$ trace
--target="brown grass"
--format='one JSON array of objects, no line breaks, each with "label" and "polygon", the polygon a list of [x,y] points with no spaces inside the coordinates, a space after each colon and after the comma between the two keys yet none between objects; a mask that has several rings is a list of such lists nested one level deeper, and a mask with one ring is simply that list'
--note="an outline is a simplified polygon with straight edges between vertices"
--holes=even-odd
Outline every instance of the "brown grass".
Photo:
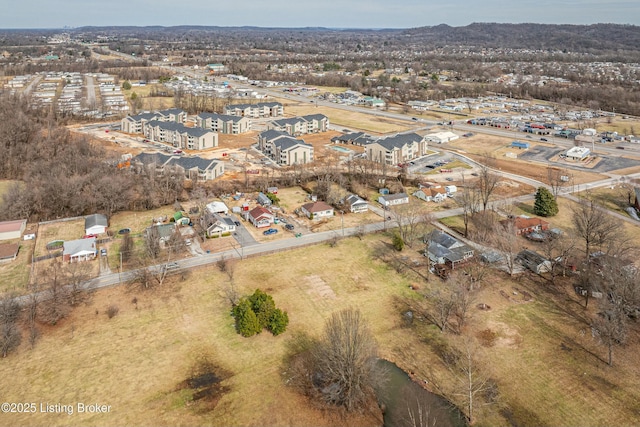
[{"label": "brown grass", "polygon": [[46,247],[47,243],[56,240],[61,240],[66,241],[79,239],[83,237],[85,233],[84,224],[84,218],[67,221],[63,221],[41,225],[39,227],[36,241],[35,256],[40,256],[48,254]]}]

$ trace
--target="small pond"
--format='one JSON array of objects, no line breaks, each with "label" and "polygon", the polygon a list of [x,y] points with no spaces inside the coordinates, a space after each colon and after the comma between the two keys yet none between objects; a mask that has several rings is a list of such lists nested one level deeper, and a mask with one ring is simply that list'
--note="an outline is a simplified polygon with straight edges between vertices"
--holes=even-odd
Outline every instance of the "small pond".
[{"label": "small pond", "polygon": [[383,387],[376,391],[379,401],[385,406],[384,421],[384,427],[402,427],[412,425],[410,413],[419,414],[419,408],[423,409],[422,414],[425,408],[428,412],[428,422],[419,425],[435,425],[439,427],[467,427],[466,418],[459,410],[443,397],[428,391],[410,379],[408,374],[389,361],[382,359],[378,361],[380,368],[387,372],[387,380]]}]

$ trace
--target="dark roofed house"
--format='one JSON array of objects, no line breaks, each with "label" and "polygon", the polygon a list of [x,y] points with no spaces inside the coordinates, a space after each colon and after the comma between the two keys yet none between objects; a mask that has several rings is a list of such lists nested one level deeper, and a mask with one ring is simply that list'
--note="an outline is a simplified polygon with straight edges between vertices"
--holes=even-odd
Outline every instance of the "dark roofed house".
[{"label": "dark roofed house", "polygon": [[516,255],[516,260],[518,261],[525,267],[537,274],[545,273],[551,271],[552,265],[550,261],[541,255],[534,251],[528,250],[523,250]]},{"label": "dark roofed house", "polygon": [[435,230],[428,234],[425,238],[427,249],[425,254],[433,264],[441,264],[448,265],[451,269],[473,257],[474,252],[473,248],[449,235],[439,230]]},{"label": "dark roofed house", "polygon": [[13,243],[11,244],[0,244],[0,263],[9,262],[15,260],[18,254],[19,248],[20,247],[18,243]]}]

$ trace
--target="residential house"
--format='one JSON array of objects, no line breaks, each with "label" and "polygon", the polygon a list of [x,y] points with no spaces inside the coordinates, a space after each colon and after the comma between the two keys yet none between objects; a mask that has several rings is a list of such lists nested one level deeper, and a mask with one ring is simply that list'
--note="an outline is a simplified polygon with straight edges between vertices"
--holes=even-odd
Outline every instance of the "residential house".
[{"label": "residential house", "polygon": [[162,223],[153,225],[149,227],[145,230],[145,233],[157,232],[157,237],[160,243],[166,242],[176,230],[176,224],[171,222],[166,224]]},{"label": "residential house", "polygon": [[251,130],[252,122],[248,117],[229,115],[225,115],[213,113],[201,113],[196,116],[196,122],[198,127],[211,130],[211,131],[224,134],[239,134],[247,132]]},{"label": "residential house", "polygon": [[225,106],[224,112],[228,115],[241,116],[254,118],[273,117],[278,117],[284,115],[284,110],[282,104],[277,102],[263,102],[265,103],[247,104],[237,104]]},{"label": "residential house", "polygon": [[214,201],[206,205],[206,209],[209,213],[216,214],[227,214],[229,210],[227,205],[223,202],[219,201]]},{"label": "residential house", "polygon": [[26,227],[27,219],[19,220],[6,221],[0,222],[0,241],[5,240],[20,239]]},{"label": "residential house", "polygon": [[96,235],[105,233],[108,226],[108,221],[106,216],[101,214],[94,214],[85,217],[85,235]]},{"label": "residential house", "polygon": [[94,259],[97,253],[96,242],[96,238],[94,237],[89,238],[67,241],[64,242],[63,247],[63,261],[68,262],[80,262]]},{"label": "residential house", "polygon": [[5,244],[0,244],[0,263],[10,262],[16,259],[17,257],[20,245],[17,243]]},{"label": "residential house", "polygon": [[236,229],[236,225],[232,218],[218,214],[206,211],[200,218],[200,224],[202,228],[206,233],[207,236],[220,235],[234,232]]},{"label": "residential house", "polygon": [[438,203],[443,201],[447,198],[447,193],[445,189],[440,187],[423,187],[412,194],[416,197],[427,202],[436,202]]},{"label": "residential house", "polygon": [[405,193],[397,193],[395,194],[382,195],[378,198],[378,202],[386,208],[403,204],[409,203],[409,196]]},{"label": "residential house", "polygon": [[549,223],[543,219],[520,216],[510,219],[506,219],[499,222],[506,228],[508,224],[513,223],[516,235],[525,235],[530,233],[537,232],[547,231],[549,228]]},{"label": "residential house", "polygon": [[263,206],[267,207],[272,205],[272,203],[271,199],[261,192],[260,191],[257,197],[257,203]]},{"label": "residential house", "polygon": [[304,215],[305,215],[310,219],[318,220],[323,218],[334,217],[334,208],[325,202],[321,201],[317,201],[302,205],[300,209]]},{"label": "residential house", "polygon": [[252,223],[255,227],[260,228],[270,227],[274,221],[275,217],[269,210],[262,206],[258,206],[249,211],[245,212],[245,219]]},{"label": "residential house", "polygon": [[541,255],[534,251],[528,250],[522,250],[516,257],[516,261],[520,262],[523,266],[527,268],[537,274],[545,273],[551,271],[552,265],[550,261]]},{"label": "residential house", "polygon": [[193,150],[201,150],[218,146],[218,137],[217,133],[201,128],[187,127],[182,124],[173,122],[167,122],[156,120],[152,120],[144,125],[143,130],[144,135],[152,141],[165,142],[170,144],[177,148]]},{"label": "residential house", "polygon": [[156,153],[142,153],[131,159],[131,164],[139,168],[144,167],[154,170],[155,173],[162,175],[168,169],[176,168],[183,172],[186,178],[196,181],[206,181],[213,180],[224,174],[224,162],[213,159],[205,159],[195,156],[189,156],[167,155]]},{"label": "residential house", "polygon": [[312,162],[314,157],[314,150],[313,146],[300,139],[296,139],[290,135],[284,132],[273,130],[268,130],[258,134],[258,150],[278,164],[283,165],[306,164]]},{"label": "residential house", "polygon": [[368,202],[358,196],[359,195],[352,194],[345,199],[346,204],[349,208],[350,212],[355,213],[367,212],[369,208]]},{"label": "residential house", "polygon": [[472,258],[474,254],[473,248],[453,237],[437,229],[425,236],[427,246],[425,255],[429,258],[430,262],[437,265],[446,265],[453,269]]},{"label": "residential house", "polygon": [[368,159],[380,163],[385,163],[389,165],[397,165],[402,164],[421,156],[427,154],[427,143],[425,139],[417,134],[412,133],[400,134],[371,142],[366,147],[366,154]]}]

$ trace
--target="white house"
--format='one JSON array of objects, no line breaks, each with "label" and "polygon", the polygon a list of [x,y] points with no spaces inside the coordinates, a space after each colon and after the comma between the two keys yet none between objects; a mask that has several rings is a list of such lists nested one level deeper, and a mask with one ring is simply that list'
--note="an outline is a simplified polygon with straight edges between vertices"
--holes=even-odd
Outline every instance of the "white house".
[{"label": "white house", "polygon": [[358,196],[354,194],[346,197],[346,203],[349,207],[351,213],[359,213],[368,211],[369,207],[367,202]]},{"label": "white house", "polygon": [[314,220],[323,218],[332,217],[334,216],[334,208],[325,202],[321,201],[318,201],[305,204],[301,207],[301,211],[309,218]]},{"label": "white house", "polygon": [[108,221],[105,215],[99,214],[93,214],[85,217],[85,235],[94,235],[101,234],[105,233],[108,226]]},{"label": "white house", "polygon": [[227,233],[231,233],[235,231],[236,227],[235,223],[232,218],[225,216],[224,217],[216,213],[206,212],[200,219],[200,223],[207,236],[219,235]]},{"label": "white house", "polygon": [[90,238],[67,241],[64,242],[63,247],[63,260],[69,262],[78,262],[90,260],[95,258],[97,253],[96,244],[96,238]]},{"label": "white house", "polygon": [[224,202],[218,201],[214,201],[206,205],[206,209],[211,213],[220,213],[227,214],[229,210],[227,206]]},{"label": "white house", "polygon": [[253,209],[249,211],[245,212],[245,219],[249,221],[257,228],[270,227],[273,222],[275,218],[273,214],[267,209],[261,206],[258,206]]},{"label": "white house", "polygon": [[405,193],[398,193],[396,194],[392,194],[380,196],[377,201],[386,208],[392,206],[400,205],[409,203],[409,196]]}]

